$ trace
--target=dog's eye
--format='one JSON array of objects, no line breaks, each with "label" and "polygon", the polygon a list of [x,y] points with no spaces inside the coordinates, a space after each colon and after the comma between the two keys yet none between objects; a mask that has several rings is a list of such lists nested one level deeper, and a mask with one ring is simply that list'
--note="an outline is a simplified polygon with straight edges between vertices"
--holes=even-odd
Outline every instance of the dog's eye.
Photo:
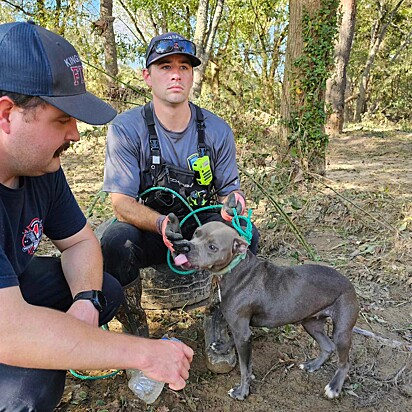
[{"label": "dog's eye", "polygon": [[216,246],[212,244],[210,244],[209,247],[209,249],[213,251],[217,251],[218,250]]}]

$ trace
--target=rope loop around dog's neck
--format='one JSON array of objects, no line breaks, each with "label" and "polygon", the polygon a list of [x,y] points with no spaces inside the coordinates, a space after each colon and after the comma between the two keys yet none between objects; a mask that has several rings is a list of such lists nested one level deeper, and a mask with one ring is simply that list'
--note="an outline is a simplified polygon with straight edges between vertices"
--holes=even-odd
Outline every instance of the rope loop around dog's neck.
[{"label": "rope loop around dog's neck", "polygon": [[[246,241],[250,245],[253,233],[252,232],[252,223],[251,221],[252,209],[248,209],[248,216],[242,216],[237,213],[236,208],[233,208],[234,216],[231,222],[234,228]],[[191,216],[204,211],[214,209],[221,209],[223,205],[210,205],[192,211],[181,220],[180,224],[180,228]],[[195,270],[182,271],[176,268],[173,264],[171,260],[171,254],[168,249],[167,258],[167,262],[170,269],[174,272],[180,275],[190,275],[196,272]],[[245,230],[241,225],[241,220],[245,220],[246,224]],[[239,261],[235,264],[232,268],[236,266]]]},{"label": "rope loop around dog's neck", "polygon": [[247,254],[246,252],[235,256],[235,258],[225,267],[219,271],[217,272],[213,272],[213,275],[221,276],[229,272],[233,269],[243,260],[244,260]]}]

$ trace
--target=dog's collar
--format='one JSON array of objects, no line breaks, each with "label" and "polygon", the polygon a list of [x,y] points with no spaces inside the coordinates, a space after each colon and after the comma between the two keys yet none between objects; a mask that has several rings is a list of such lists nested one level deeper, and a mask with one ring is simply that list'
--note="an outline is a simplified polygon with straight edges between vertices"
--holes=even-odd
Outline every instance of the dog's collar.
[{"label": "dog's collar", "polygon": [[246,257],[246,253],[244,253],[236,256],[229,264],[229,265],[224,268],[218,272],[213,272],[214,275],[221,276],[229,272],[233,269]]}]

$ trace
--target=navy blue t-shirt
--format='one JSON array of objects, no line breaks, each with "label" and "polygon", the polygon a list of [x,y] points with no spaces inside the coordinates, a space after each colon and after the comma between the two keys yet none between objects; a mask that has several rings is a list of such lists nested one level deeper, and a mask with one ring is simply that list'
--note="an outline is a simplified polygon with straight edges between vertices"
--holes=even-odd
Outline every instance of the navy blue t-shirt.
[{"label": "navy blue t-shirt", "polygon": [[56,172],[37,177],[21,177],[19,189],[11,189],[0,184],[0,288],[20,285],[18,277],[26,268],[37,249],[43,234],[54,240],[60,240],[72,236],[81,230],[86,225],[86,219],[79,207],[69,187],[62,169],[61,168]]}]

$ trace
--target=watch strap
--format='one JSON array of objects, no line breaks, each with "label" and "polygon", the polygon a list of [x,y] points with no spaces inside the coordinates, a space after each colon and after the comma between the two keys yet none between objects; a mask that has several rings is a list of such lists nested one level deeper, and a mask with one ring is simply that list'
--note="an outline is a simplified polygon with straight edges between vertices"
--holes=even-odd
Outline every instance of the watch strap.
[{"label": "watch strap", "polygon": [[87,290],[89,291],[84,291],[77,293],[73,299],[73,303],[79,300],[90,300],[98,311],[102,313],[105,308],[107,303],[104,294],[99,290]]}]

